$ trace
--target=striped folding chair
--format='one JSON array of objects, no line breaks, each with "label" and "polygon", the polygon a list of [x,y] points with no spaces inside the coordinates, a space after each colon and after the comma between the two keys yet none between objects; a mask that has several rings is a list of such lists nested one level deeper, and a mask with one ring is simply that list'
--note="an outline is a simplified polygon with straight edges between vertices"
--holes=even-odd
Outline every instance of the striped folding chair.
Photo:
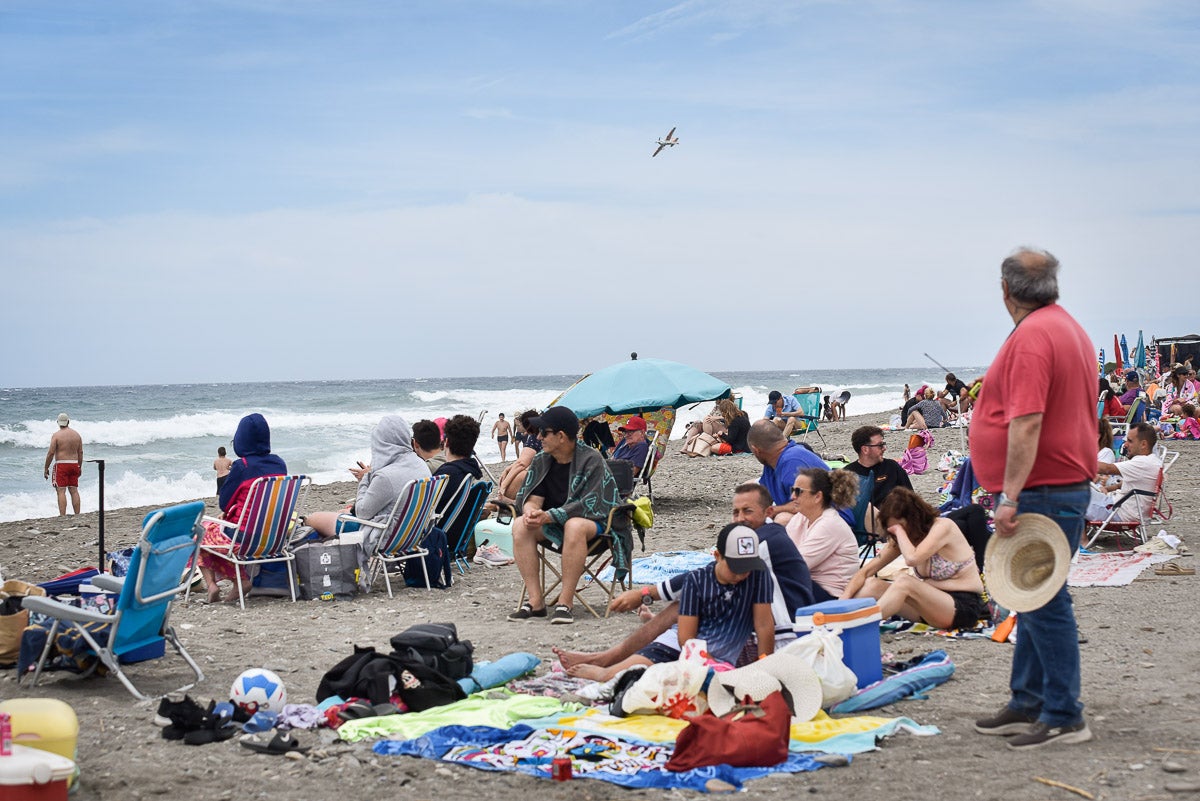
[{"label": "striped folding chair", "polygon": [[429,553],[421,544],[438,519],[435,510],[448,482],[447,476],[436,476],[409,482],[402,490],[384,523],[361,519],[347,514],[339,516],[337,530],[340,535],[346,522],[356,522],[366,534],[365,539],[372,580],[376,577],[378,571],[382,571],[389,596],[394,597],[389,575],[406,561],[415,558],[420,559],[427,589],[432,589],[424,557]]},{"label": "striped folding chair", "polygon": [[[292,562],[295,555],[288,549],[289,537],[311,485],[311,478],[302,475],[261,477],[252,484],[238,520],[234,522],[207,517],[203,519],[231,530],[229,544],[217,546],[202,545],[201,550],[232,563],[241,607],[245,609],[241,567],[249,565],[276,562]],[[294,570],[288,565],[288,579],[292,602],[296,600]]]}]

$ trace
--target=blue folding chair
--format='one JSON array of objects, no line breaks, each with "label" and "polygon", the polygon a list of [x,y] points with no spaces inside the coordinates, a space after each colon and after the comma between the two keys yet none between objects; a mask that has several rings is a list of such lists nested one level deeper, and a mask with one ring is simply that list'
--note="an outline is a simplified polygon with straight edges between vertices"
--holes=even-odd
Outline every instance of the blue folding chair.
[{"label": "blue folding chair", "polygon": [[493,488],[493,483],[483,479],[478,480],[464,479],[459,488],[457,502],[450,508],[439,523],[445,532],[449,546],[452,560],[458,567],[460,574],[464,574],[470,566],[467,556],[470,542],[484,506]]},{"label": "blue folding chair", "polygon": [[107,614],[44,597],[26,597],[21,605],[32,612],[49,616],[53,621],[34,671],[33,684],[37,684],[61,630],[64,635],[78,635],[97,658],[85,673],[94,672],[101,664],[116,676],[137,699],[146,700],[150,697],[139,691],[122,668],[123,663],[142,660],[147,653],[162,655],[164,641],[170,643],[194,672],[194,680],[175,691],[186,691],[204,678],[201,670],[183,647],[168,621],[171,604],[191,584],[203,530],[201,520],[204,510],[204,502],[191,502],[147,514],[127,575],[123,579],[99,574],[91,582],[101,589],[119,593],[114,612]]},{"label": "blue folding chair", "polygon": [[821,389],[817,387],[809,387],[793,393],[793,396],[798,403],[803,414],[795,416],[795,426],[792,433],[793,437],[797,433],[804,435],[800,438],[805,441],[809,433],[816,433],[822,444],[822,447],[826,447],[825,441],[819,427],[822,412]]}]

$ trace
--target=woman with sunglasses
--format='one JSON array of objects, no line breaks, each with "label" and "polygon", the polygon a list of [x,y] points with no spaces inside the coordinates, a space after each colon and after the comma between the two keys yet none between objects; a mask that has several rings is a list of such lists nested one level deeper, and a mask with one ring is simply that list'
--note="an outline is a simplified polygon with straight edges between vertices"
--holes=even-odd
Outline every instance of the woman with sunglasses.
[{"label": "woman with sunglasses", "polygon": [[830,471],[819,468],[805,468],[798,473],[792,489],[792,497],[799,510],[787,523],[787,533],[799,550],[811,574],[815,602],[834,600],[842,594],[859,565],[857,542],[852,530],[836,509],[851,507],[856,501],[859,485],[858,477],[843,470]]},{"label": "woman with sunglasses", "polygon": [[[943,629],[975,628],[987,611],[983,596],[984,588],[973,549],[957,525],[947,518],[939,517],[933,508],[912,491],[898,488],[887,497],[879,511],[886,527],[887,539],[875,558],[858,570],[843,593],[842,598],[874,598],[878,600],[882,617],[886,619],[896,615]],[[891,581],[880,579],[877,573],[901,556],[912,572],[899,574]]]}]

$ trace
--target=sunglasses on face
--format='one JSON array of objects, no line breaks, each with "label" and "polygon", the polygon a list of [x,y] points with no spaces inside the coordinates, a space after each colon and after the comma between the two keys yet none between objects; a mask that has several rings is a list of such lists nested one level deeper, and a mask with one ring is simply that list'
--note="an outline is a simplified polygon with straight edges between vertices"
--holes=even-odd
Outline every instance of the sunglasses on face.
[{"label": "sunglasses on face", "polygon": [[886,449],[887,446],[885,442],[880,442],[878,443],[870,443],[864,446],[868,448],[878,448],[882,450]]},{"label": "sunglasses on face", "polygon": [[804,493],[809,492],[813,492],[812,490],[800,487],[792,487],[791,493],[793,497],[801,497]]}]

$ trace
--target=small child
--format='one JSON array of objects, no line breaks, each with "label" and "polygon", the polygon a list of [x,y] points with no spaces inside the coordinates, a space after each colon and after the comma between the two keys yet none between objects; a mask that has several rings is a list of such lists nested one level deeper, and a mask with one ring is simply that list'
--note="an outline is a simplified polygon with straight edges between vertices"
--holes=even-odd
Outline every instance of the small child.
[{"label": "small child", "polygon": [[1192,404],[1182,404],[1182,416],[1177,425],[1178,429],[1174,436],[1177,439],[1183,439],[1200,440],[1200,420],[1197,419],[1197,408]]}]

